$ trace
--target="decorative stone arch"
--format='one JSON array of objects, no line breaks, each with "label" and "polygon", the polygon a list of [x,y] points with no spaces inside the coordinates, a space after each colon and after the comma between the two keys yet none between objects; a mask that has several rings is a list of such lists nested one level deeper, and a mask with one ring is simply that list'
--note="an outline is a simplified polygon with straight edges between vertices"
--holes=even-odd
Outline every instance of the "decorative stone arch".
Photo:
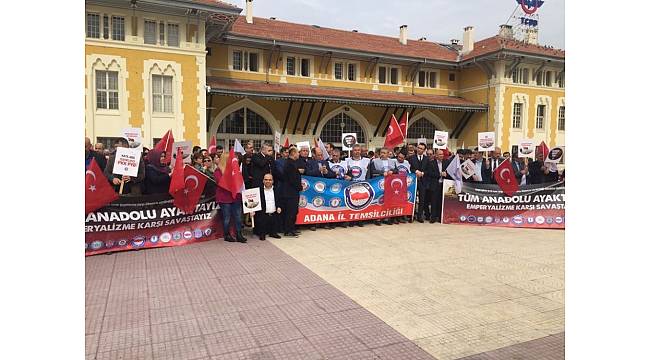
[{"label": "decorative stone arch", "polygon": [[427,109],[419,113],[413,117],[409,119],[408,128],[417,121],[423,118],[428,120],[438,129],[442,131],[450,132],[452,131],[444,122],[441,118],[431,111]]},{"label": "decorative stone arch", "polygon": [[210,125],[208,129],[208,134],[210,135],[215,134],[221,123],[228,115],[244,107],[250,109],[265,119],[271,128],[272,132],[278,131],[281,132],[280,124],[274,116],[267,109],[248,98],[244,98],[224,108],[214,117],[210,121]]},{"label": "decorative stone arch", "polygon": [[320,138],[323,127],[335,116],[342,112],[350,117],[360,125],[363,130],[365,134],[366,139],[366,145],[371,142],[372,138],[372,127],[366,117],[362,114],[350,106],[343,105],[331,111],[322,117],[323,121],[322,120],[316,130],[316,135]]}]

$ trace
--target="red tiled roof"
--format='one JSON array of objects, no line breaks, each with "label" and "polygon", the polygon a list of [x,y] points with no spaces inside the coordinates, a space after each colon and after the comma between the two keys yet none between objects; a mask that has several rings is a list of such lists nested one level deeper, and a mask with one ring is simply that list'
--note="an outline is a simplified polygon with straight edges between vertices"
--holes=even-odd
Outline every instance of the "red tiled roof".
[{"label": "red tiled roof", "polygon": [[395,105],[435,108],[446,108],[452,110],[469,110],[482,111],[486,109],[486,105],[474,102],[458,97],[435,95],[429,95],[380,91],[348,89],[318,86],[296,85],[235,80],[216,77],[207,77],[207,84],[212,88],[212,92],[233,95],[239,95],[266,96],[276,98],[291,98],[301,101],[315,100],[315,99],[354,104]]},{"label": "red tiled roof", "polygon": [[560,49],[556,49],[544,46],[529,44],[525,42],[511,39],[505,39],[499,36],[494,36],[474,43],[474,48],[470,53],[463,55],[461,61],[502,50],[510,50],[514,51],[558,58],[565,58],[565,51]]},{"label": "red tiled roof", "polygon": [[[390,37],[315,26],[261,18],[254,18],[253,24],[248,24],[244,16],[240,16],[235,22],[229,33],[238,35],[264,39],[272,39],[294,43],[368,52],[387,54],[409,57],[415,57],[439,60],[443,61],[456,62],[458,53],[437,43],[426,41],[421,41],[409,39],[406,46],[399,43],[399,37]],[[395,28],[396,32],[400,29]]]},{"label": "red tiled roof", "polygon": [[237,10],[235,9],[241,10],[243,10],[233,5],[222,1],[214,0],[190,0],[188,1],[193,2],[205,5],[214,6],[220,8],[230,9]]}]

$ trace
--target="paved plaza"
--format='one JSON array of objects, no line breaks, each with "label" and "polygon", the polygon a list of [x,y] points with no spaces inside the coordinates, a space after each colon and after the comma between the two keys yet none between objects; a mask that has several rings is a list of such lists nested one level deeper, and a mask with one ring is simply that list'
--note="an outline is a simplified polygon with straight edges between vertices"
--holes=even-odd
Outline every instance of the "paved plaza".
[{"label": "paved plaza", "polygon": [[564,231],[508,229],[416,223],[406,225],[306,231],[299,237],[262,242],[250,235],[248,244],[213,241],[180,247],[152,249],[86,257],[86,359],[461,359],[564,359]]}]

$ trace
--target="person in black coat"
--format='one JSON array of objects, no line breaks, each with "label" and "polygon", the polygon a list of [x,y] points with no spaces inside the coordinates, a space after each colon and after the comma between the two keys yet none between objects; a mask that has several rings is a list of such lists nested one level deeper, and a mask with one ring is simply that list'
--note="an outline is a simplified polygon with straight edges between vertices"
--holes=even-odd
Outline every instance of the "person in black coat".
[{"label": "person in black coat", "polygon": [[429,187],[429,183],[425,177],[429,170],[429,160],[426,155],[426,144],[422,143],[417,145],[417,153],[409,158],[408,160],[411,167],[411,172],[416,174],[417,180],[418,205],[417,209],[416,220],[421,223],[423,222],[423,215],[425,208],[429,208],[429,200],[426,195],[426,192]]},{"label": "person in black coat", "polygon": [[274,186],[274,182],[272,174],[265,174],[263,178],[263,184],[260,188],[260,194],[262,210],[255,213],[253,213],[255,218],[255,226],[254,230],[260,240],[265,240],[267,235],[274,238],[282,238],[278,233],[280,229],[280,217],[283,215],[279,200],[281,196],[281,192],[278,188]]},{"label": "person in black coat", "polygon": [[166,158],[166,154],[164,151],[156,150],[151,150],[148,154],[148,162],[145,168],[144,189],[144,194],[164,194],[169,192],[170,182],[171,180],[169,167],[163,164]]},{"label": "person in black coat", "polygon": [[536,154],[536,161],[528,164],[528,170],[529,174],[527,177],[527,184],[539,184],[552,182],[556,182],[558,178],[558,171],[551,171],[550,166],[544,163],[544,155],[541,151]]},{"label": "person in black coat", "polygon": [[429,165],[428,178],[430,182],[429,184],[432,194],[430,201],[431,201],[431,215],[429,219],[430,223],[440,222],[442,203],[443,183],[444,179],[451,179],[447,174],[446,170],[450,162],[449,160],[444,160],[444,152],[439,149],[435,151],[435,156],[434,161],[430,162]]},{"label": "person in black coat", "polygon": [[261,147],[259,152],[252,155],[251,162],[250,173],[251,171],[251,183],[253,187],[259,187],[263,186],[263,179],[266,174],[273,174],[274,172],[275,162],[273,158],[273,149],[270,144],[264,143]]},{"label": "person in black coat", "polygon": [[323,154],[321,148],[313,148],[312,151],[313,157],[307,160],[304,175],[316,177],[336,178],[336,174],[332,171],[327,160],[323,160]]},{"label": "person in black coat", "polygon": [[285,228],[285,236],[296,237],[298,236],[295,230],[295,225],[298,212],[299,195],[302,190],[301,177],[297,162],[299,156],[297,148],[291,148],[289,151],[289,156],[286,162],[284,170],[283,194],[285,207],[284,212],[285,216],[284,220]]},{"label": "person in black coat", "polygon": [[95,160],[102,171],[104,171],[106,167],[106,157],[101,153],[93,150],[93,148],[89,138],[87,136],[85,139],[85,169],[88,169],[93,158]]}]

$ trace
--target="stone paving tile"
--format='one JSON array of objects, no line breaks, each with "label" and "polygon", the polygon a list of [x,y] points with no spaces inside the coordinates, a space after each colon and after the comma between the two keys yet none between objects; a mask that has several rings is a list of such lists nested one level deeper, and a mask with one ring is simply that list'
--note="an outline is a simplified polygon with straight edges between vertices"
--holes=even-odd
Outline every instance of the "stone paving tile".
[{"label": "stone paving tile", "polygon": [[327,313],[324,309],[311,300],[300,302],[295,302],[278,306],[283,313],[290,319],[294,319],[304,317],[309,317],[317,315],[321,315]]},{"label": "stone paving tile", "polygon": [[205,317],[201,317],[197,319],[199,328],[202,334],[208,334],[220,332],[228,330],[232,330],[246,327],[246,324],[243,322],[239,313],[232,313],[217,314]]},{"label": "stone paving tile", "polygon": [[237,312],[237,307],[234,302],[234,301],[228,298],[223,298],[225,299],[213,300],[204,299],[204,301],[198,302],[192,304],[192,308],[196,317],[203,317],[212,315],[217,314],[221,314]]},{"label": "stone paving tile", "polygon": [[114,350],[103,352],[98,353],[95,359],[100,360],[150,360],[154,359],[152,351],[151,345],[143,345],[129,348]]},{"label": "stone paving tile", "polygon": [[149,312],[130,312],[126,313],[112,315],[108,315],[104,316],[102,326],[102,332],[109,332],[117,330],[123,330],[131,328],[142,327],[150,325]]},{"label": "stone paving tile", "polygon": [[247,350],[234,352],[215,356],[213,356],[209,359],[213,360],[277,360],[277,358],[271,353],[267,350],[257,349]]},{"label": "stone paving tile", "polygon": [[204,335],[203,337],[207,346],[210,356],[225,354],[233,352],[252,349],[258,347],[258,345],[253,338],[251,332],[247,329],[236,329],[212,334]]},{"label": "stone paving tile", "polygon": [[312,336],[325,333],[345,330],[346,328],[338,322],[332,314],[323,314],[319,315],[299,318],[291,320],[292,322],[304,336]]},{"label": "stone paving tile", "polygon": [[176,306],[159,309],[151,309],[150,313],[152,325],[178,321],[183,320],[187,320],[195,318],[195,314],[191,305],[185,305],[181,306]]},{"label": "stone paving tile", "polygon": [[361,308],[352,309],[336,312],[330,314],[334,319],[344,327],[348,329],[366,326],[380,324],[385,323],[371,313],[365,309]]},{"label": "stone paving tile", "polygon": [[377,355],[370,351],[361,351],[363,352],[359,352],[345,355],[334,358],[333,360],[378,360],[380,359]]},{"label": "stone paving tile", "polygon": [[289,321],[283,321],[255,327],[250,327],[249,329],[257,343],[261,346],[264,346],[303,338],[303,334]]},{"label": "stone paving tile", "polygon": [[96,354],[97,351],[99,338],[99,334],[87,334],[85,337],[85,354],[88,355],[92,355]]},{"label": "stone paving tile", "polygon": [[265,354],[269,354],[271,355],[270,359],[279,360],[317,360],[324,359],[308,341],[304,339],[301,339],[285,342],[264,347],[260,350]]},{"label": "stone paving tile", "polygon": [[196,336],[192,337],[168,341],[152,345],[153,351],[154,359],[177,360],[190,360],[208,357],[208,351],[205,342],[202,337]]},{"label": "stone paving tile", "polygon": [[562,333],[541,338],[486,352],[465,357],[458,360],[498,360],[515,359],[538,360],[563,360],[565,357],[565,346],[564,333]]},{"label": "stone paving tile", "polygon": [[411,342],[404,342],[395,344],[375,349],[372,351],[381,358],[379,359],[388,360],[392,359],[409,360],[436,360],[432,356]]},{"label": "stone paving tile", "polygon": [[346,355],[346,354],[368,350],[368,347],[362,343],[347,330],[340,331],[311,336],[307,338],[310,342],[324,357],[329,358]]},{"label": "stone paving tile", "polygon": [[359,305],[347,296],[337,296],[333,297],[318,299],[314,300],[319,307],[330,313],[335,312],[352,309],[361,307]]},{"label": "stone paving tile", "polygon": [[388,325],[384,324],[376,324],[368,326],[352,328],[353,329],[348,330],[369,348],[372,349],[398,343],[408,341],[404,336],[398,333]]},{"label": "stone paving tile", "polygon": [[122,349],[130,348],[143,345],[147,345],[151,343],[151,333],[149,325],[144,327],[133,328],[122,330],[118,330],[110,332],[105,332],[101,333],[98,348],[98,352],[103,352]]},{"label": "stone paving tile", "polygon": [[240,312],[240,316],[244,323],[250,327],[269,324],[281,321],[288,320],[287,316],[276,306],[271,306],[265,308],[243,311]]},{"label": "stone paving tile", "polygon": [[161,324],[151,325],[152,338],[152,342],[156,344],[164,342],[169,342],[173,340],[197,336],[201,335],[198,323],[196,319],[192,319],[188,320],[184,320],[175,322],[170,322]]}]

